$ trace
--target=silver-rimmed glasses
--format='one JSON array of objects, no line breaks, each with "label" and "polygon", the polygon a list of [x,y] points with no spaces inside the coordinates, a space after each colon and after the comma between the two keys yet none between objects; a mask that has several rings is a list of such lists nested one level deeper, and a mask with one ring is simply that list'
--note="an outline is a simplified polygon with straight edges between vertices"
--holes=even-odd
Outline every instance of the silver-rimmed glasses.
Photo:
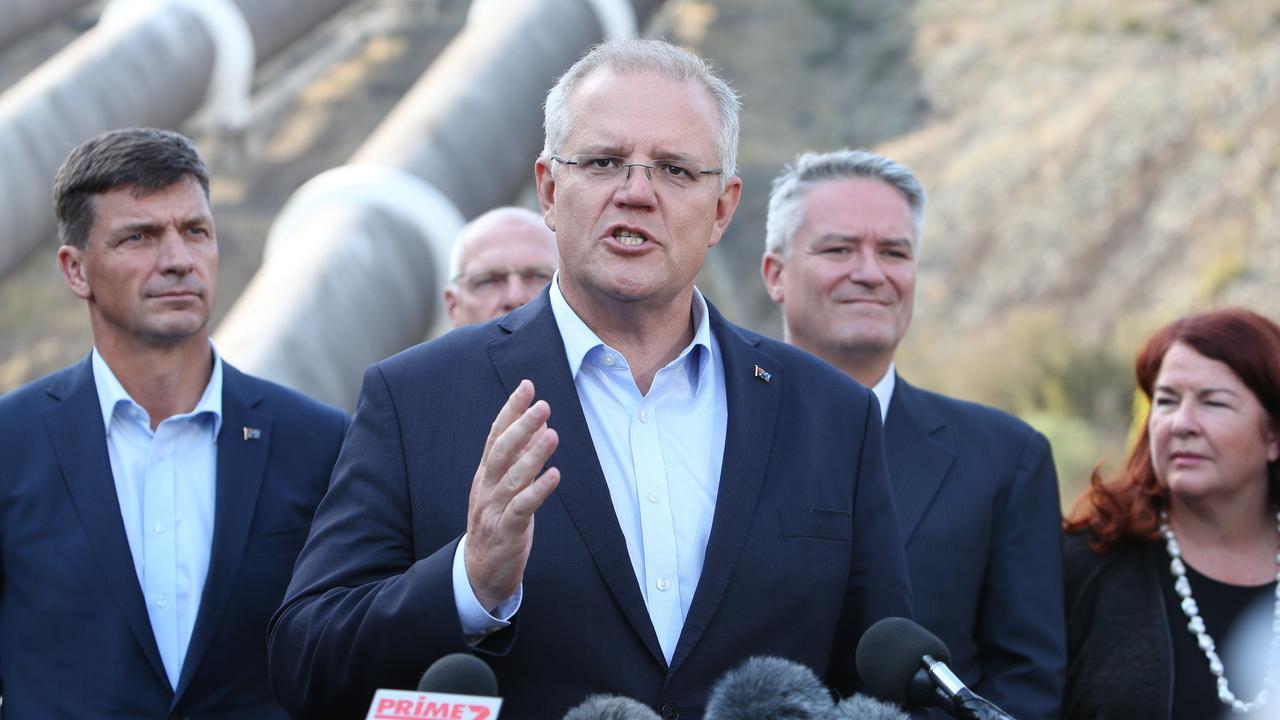
[{"label": "silver-rimmed glasses", "polygon": [[629,180],[632,168],[643,168],[647,179],[656,187],[668,187],[674,189],[689,189],[698,186],[704,176],[721,175],[723,170],[719,168],[703,169],[686,160],[660,159],[651,164],[628,162],[626,158],[600,154],[579,154],[566,157],[551,155],[551,160],[575,167],[582,177],[591,182],[602,184],[614,182],[621,178],[623,182]]}]

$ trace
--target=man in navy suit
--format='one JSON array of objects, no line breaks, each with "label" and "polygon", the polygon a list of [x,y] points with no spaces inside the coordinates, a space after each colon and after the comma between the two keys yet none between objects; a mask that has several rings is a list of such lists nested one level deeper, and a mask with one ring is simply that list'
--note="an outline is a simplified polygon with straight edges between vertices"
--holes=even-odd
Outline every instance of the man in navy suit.
[{"label": "man in navy suit", "polygon": [[842,692],[855,686],[854,648],[863,630],[881,616],[910,614],[906,569],[884,469],[879,415],[871,394],[813,357],[731,325],[694,289],[694,276],[730,222],[742,187],[735,173],[739,105],[734,92],[694,54],[662,42],[637,40],[599,45],[561,77],[547,98],[545,148],[535,167],[540,204],[559,245],[561,270],[538,299],[493,322],[462,328],[370,367],[352,427],[270,637],[272,682],[283,703],[298,715],[357,716],[377,687],[413,687],[424,668],[446,653],[475,652],[497,672],[505,716],[556,719],[591,693],[617,693],[645,702],[667,718],[698,718],[716,678],[754,654],[778,655],[807,664]]},{"label": "man in navy suit", "polygon": [[207,335],[219,260],[205,166],[187,138],[164,130],[128,129],[105,133],[78,146],[61,166],[53,189],[61,244],[57,262],[70,289],[88,305],[95,347],[86,359],[0,398],[0,661],[4,718],[284,718],[266,681],[266,623],[280,602],[315,508],[323,494],[349,419],[342,412],[236,370],[217,356]]},{"label": "man in navy suit", "polygon": [[775,180],[767,222],[767,248],[761,268],[771,299],[783,306],[786,340],[823,358],[877,393],[884,419],[891,484],[911,574],[915,617],[950,647],[953,669],[970,687],[1017,718],[1056,718],[1061,696],[1065,659],[1058,488],[1049,445],[1044,437],[1008,414],[913,387],[896,373],[892,358],[910,323],[925,204],[925,191],[907,167],[872,153],[846,150],[822,154],[803,154]]}]

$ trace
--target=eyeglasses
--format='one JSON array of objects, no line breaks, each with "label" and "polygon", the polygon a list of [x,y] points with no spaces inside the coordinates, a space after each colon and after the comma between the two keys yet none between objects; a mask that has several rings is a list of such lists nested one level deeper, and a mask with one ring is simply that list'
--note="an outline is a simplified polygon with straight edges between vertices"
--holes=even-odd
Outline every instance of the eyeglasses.
[{"label": "eyeglasses", "polygon": [[555,270],[541,267],[529,267],[509,270],[502,269],[482,271],[458,275],[455,279],[470,293],[480,296],[491,296],[503,293],[507,290],[513,276],[518,277],[524,284],[541,286],[549,283],[553,276]]},{"label": "eyeglasses", "polygon": [[576,167],[583,178],[590,182],[602,185],[611,183],[622,177],[624,182],[629,180],[632,168],[643,168],[647,178],[654,187],[662,187],[680,190],[690,189],[698,186],[704,176],[723,174],[722,168],[699,169],[685,161],[669,160],[656,160],[654,164],[632,163],[621,157],[597,154],[578,154],[567,158],[557,155],[550,156],[553,161]]}]

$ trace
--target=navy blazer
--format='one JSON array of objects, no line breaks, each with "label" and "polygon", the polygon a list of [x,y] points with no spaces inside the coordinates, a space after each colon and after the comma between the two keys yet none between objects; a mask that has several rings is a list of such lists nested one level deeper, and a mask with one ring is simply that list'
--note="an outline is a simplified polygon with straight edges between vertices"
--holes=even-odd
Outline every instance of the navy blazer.
[{"label": "navy blazer", "polygon": [[974,690],[1021,720],[1056,718],[1062,698],[1066,657],[1062,584],[1061,514],[1056,476],[1048,440],[1020,420],[995,409],[917,389],[898,376],[885,423],[887,458],[909,566],[917,621],[938,635],[950,648],[953,671]]},{"label": "navy blazer", "polygon": [[[592,692],[618,693],[687,719],[700,717],[709,690],[720,675],[752,655],[771,654],[807,664],[842,691],[853,689],[855,644],[866,627],[883,616],[910,614],[908,580],[885,470],[878,408],[871,394],[812,356],[730,325],[712,307],[709,319],[723,355],[728,405],[728,428],[718,496],[703,571],[670,666],[664,659],[632,568],[545,291],[535,301],[494,322],[460,329],[374,365],[367,372],[353,424],[282,608],[272,622],[270,645],[272,682],[283,704],[299,716],[359,717],[377,687],[413,688],[425,667],[447,653],[468,651],[454,603],[450,571],[458,539],[465,530],[469,490],[492,420],[522,378],[532,379],[537,396],[548,401],[560,442],[549,463],[562,471],[558,488],[537,513],[532,550],[523,582],[524,600],[512,626],[489,637],[476,650],[497,673],[506,717],[558,718]],[[756,377],[756,365],[771,377]]]},{"label": "navy blazer", "polygon": [[[208,577],[176,691],[170,687],[154,638],[121,517],[90,358],[0,397],[0,677],[3,681],[4,718],[268,718],[284,716],[266,682],[266,623],[280,602],[314,510],[324,492],[348,422],[347,414],[284,388],[244,374],[223,362],[223,422],[218,436],[214,531]],[[245,427],[260,429],[260,437],[246,439]]]}]

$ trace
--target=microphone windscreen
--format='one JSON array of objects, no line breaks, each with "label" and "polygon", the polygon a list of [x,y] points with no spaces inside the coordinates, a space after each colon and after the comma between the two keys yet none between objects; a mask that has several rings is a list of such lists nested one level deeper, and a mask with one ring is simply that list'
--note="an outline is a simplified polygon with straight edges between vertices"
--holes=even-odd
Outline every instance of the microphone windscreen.
[{"label": "microphone windscreen", "polygon": [[869,692],[879,698],[900,704],[909,704],[912,678],[922,666],[922,658],[926,654],[941,662],[950,663],[950,656],[945,643],[914,621],[898,617],[887,617],[873,624],[858,642],[855,659],[858,673]]},{"label": "microphone windscreen", "polygon": [[491,697],[498,696],[497,680],[493,672],[485,662],[471,655],[464,653],[454,653],[443,657],[434,662],[422,675],[417,688],[418,692],[432,692]]},{"label": "microphone windscreen", "polygon": [[762,656],[750,658],[739,667],[726,673],[717,683],[709,697],[706,712],[706,720],[807,720],[826,717],[832,712],[833,702],[826,688],[810,668],[795,662],[777,657]]},{"label": "microphone windscreen", "polygon": [[910,716],[898,706],[877,700],[862,694],[856,694],[837,703],[835,713],[831,716],[833,720],[910,720]]},{"label": "microphone windscreen", "polygon": [[583,703],[572,709],[564,716],[563,720],[660,720],[660,716],[650,708],[635,700],[621,696],[595,695],[587,698]]}]

